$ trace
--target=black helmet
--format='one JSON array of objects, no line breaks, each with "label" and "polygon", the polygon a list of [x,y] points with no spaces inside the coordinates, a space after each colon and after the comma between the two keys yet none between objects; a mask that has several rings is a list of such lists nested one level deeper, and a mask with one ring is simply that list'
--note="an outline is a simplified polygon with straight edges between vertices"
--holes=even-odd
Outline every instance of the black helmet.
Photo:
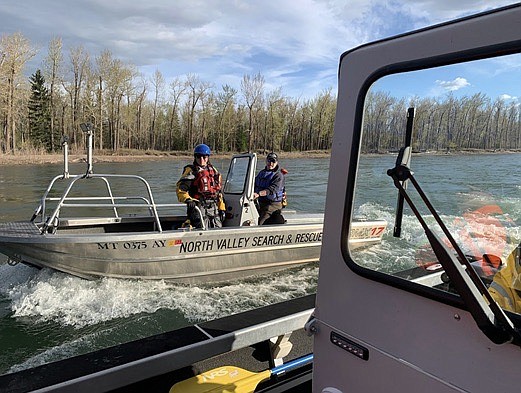
[{"label": "black helmet", "polygon": [[278,162],[278,157],[276,153],[272,152],[267,155],[266,160],[272,162]]}]

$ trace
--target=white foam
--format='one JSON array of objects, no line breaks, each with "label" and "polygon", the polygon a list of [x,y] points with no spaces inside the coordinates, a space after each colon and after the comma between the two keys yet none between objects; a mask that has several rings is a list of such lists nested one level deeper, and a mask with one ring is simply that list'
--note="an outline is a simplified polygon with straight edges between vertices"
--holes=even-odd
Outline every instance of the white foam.
[{"label": "white foam", "polygon": [[[20,266],[11,267],[6,265],[1,267],[0,275],[8,277],[0,287],[0,294],[9,299],[14,317],[32,318],[36,322],[54,322],[61,325],[79,328],[104,322],[119,318],[125,318],[141,313],[151,314],[160,309],[178,310],[191,322],[207,320],[297,297],[313,291],[316,285],[316,268],[303,269],[299,274],[283,273],[269,277],[222,286],[183,286],[161,281],[105,279],[89,281],[67,275],[47,269],[37,270]],[[3,275],[11,270],[10,274]]]},{"label": "white foam", "polygon": [[177,306],[191,322],[214,319],[235,313],[280,302],[315,292],[318,273],[318,267],[308,267],[297,270],[286,271],[272,276],[266,276],[256,280],[246,281],[224,286],[192,288],[177,298]]},{"label": "white foam", "polygon": [[[270,276],[262,277],[229,285],[191,287],[171,284],[161,281],[148,282],[108,279],[97,281],[87,281],[50,271],[37,272],[27,283],[18,283],[10,292],[16,316],[32,317],[40,322],[50,320],[66,325],[71,325],[77,328],[139,313],[153,313],[161,308],[170,309],[179,311],[192,323],[213,319],[301,296],[315,292],[318,269],[315,265],[299,269],[293,269]],[[85,334],[39,353],[18,364],[11,367],[10,373],[90,351],[98,346],[100,330]],[[119,323],[108,329],[120,329]],[[102,330],[107,334],[107,325]]]},{"label": "white foam", "polygon": [[[416,250],[431,249],[424,230],[416,217],[406,210],[402,222],[401,239],[392,238],[394,222],[394,208],[385,207],[374,203],[365,203],[356,210],[356,214],[362,215],[371,219],[378,218],[386,220],[388,224],[382,243],[365,250],[362,255],[354,254],[354,259],[362,265],[375,270],[393,272],[416,266]],[[452,215],[441,215],[441,218],[464,253],[478,257],[485,253],[490,253],[505,257],[516,247],[521,238],[521,227],[516,223],[518,214],[497,213],[484,214],[472,209],[460,216]],[[423,214],[423,218],[429,227],[443,239],[447,238],[431,214]]]},{"label": "white foam", "polygon": [[33,277],[38,271],[37,269],[24,265],[20,264],[13,266],[6,263],[0,265],[0,277],[2,277],[2,280],[0,280],[0,295],[5,295],[8,290],[12,287],[18,285],[27,281]]}]

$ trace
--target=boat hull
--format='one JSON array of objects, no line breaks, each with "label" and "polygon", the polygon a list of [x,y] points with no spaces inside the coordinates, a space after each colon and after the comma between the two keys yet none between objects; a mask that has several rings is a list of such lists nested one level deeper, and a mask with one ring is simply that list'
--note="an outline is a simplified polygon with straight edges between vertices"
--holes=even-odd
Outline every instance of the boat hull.
[{"label": "boat hull", "polygon": [[[222,228],[207,230],[175,230],[159,232],[123,233],[87,233],[96,231],[96,227],[82,227],[53,234],[40,234],[37,226],[31,223],[11,223],[0,228],[0,252],[6,255],[13,261],[40,267],[47,267],[87,279],[103,277],[152,279],[165,279],[188,284],[225,281],[274,272],[296,266],[318,261],[320,253],[322,234],[322,224],[297,224],[255,227]],[[350,239],[353,248],[372,245],[380,242],[383,222],[357,222],[358,228],[353,229],[358,239]]]}]

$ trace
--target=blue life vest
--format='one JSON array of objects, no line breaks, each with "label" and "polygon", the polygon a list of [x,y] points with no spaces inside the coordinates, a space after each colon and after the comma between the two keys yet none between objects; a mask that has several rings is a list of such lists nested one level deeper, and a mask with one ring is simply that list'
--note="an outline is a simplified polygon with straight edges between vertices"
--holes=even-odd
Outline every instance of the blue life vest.
[{"label": "blue life vest", "polygon": [[[277,171],[262,170],[257,176],[255,184],[255,191],[258,192],[262,190],[268,189],[271,183],[272,179]],[[268,200],[272,202],[281,202],[283,198],[284,186],[284,178],[282,175],[282,180],[279,188],[275,194],[269,194],[263,197],[259,198]]]}]

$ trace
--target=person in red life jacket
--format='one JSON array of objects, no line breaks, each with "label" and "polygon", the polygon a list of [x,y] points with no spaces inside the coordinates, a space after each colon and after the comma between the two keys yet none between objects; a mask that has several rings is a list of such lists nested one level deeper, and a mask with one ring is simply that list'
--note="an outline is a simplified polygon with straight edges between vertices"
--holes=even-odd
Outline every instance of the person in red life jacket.
[{"label": "person in red life jacket", "polygon": [[192,226],[196,228],[217,228],[222,227],[225,215],[225,205],[221,189],[222,180],[221,175],[215,167],[210,163],[209,158],[211,154],[210,148],[205,144],[198,144],[194,150],[194,162],[184,167],[182,175],[180,179],[177,183],[177,195],[179,202],[187,204],[187,215]]},{"label": "person in red life jacket", "polygon": [[285,183],[284,174],[278,163],[278,155],[272,152],[267,155],[265,168],[259,172],[255,179],[254,196],[258,203],[259,219],[258,225],[269,224],[282,224],[286,222],[281,214],[282,208],[286,205],[282,203],[285,201]]}]

